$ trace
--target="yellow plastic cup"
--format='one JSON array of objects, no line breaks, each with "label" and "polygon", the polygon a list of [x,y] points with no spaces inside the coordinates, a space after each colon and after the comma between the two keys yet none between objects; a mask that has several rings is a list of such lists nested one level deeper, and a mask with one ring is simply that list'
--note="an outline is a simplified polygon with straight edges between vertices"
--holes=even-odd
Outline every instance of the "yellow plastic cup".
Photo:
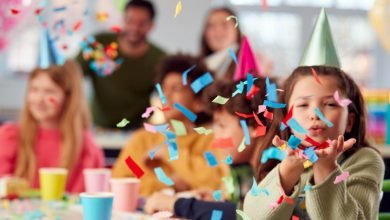
[{"label": "yellow plastic cup", "polygon": [[67,176],[68,172],[66,169],[62,168],[40,168],[39,170],[40,180],[40,184],[41,196],[42,200],[46,201],[55,200],[61,200],[63,197],[65,189]]}]

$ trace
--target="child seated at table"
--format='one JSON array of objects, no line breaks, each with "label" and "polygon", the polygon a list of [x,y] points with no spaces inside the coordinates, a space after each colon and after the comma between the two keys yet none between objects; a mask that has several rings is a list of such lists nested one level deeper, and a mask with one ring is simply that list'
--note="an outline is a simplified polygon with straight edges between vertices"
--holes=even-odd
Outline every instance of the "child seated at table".
[{"label": "child seated at table", "polygon": [[[200,134],[194,131],[195,127],[203,123],[207,118],[202,111],[204,104],[202,99],[203,89],[196,93],[193,92],[190,86],[193,82],[207,72],[206,66],[197,59],[187,55],[178,54],[165,58],[161,63],[159,68],[157,81],[161,84],[162,89],[167,101],[163,111],[166,121],[172,123],[179,122],[185,129],[187,134],[174,136],[172,130],[155,133],[149,132],[142,128],[133,133],[128,143],[125,145],[113,167],[113,177],[130,177],[134,175],[125,162],[129,155],[141,168],[145,172],[140,181],[140,194],[143,196],[148,196],[157,191],[167,188],[172,188],[176,191],[182,191],[191,190],[203,187],[211,189],[216,189],[220,187],[222,177],[228,175],[228,170],[227,166],[222,164],[215,167],[210,167],[205,159],[204,154],[207,150],[215,154],[218,160],[222,159],[216,149],[211,149],[212,135]],[[165,141],[166,139],[163,134],[173,136],[177,145],[178,154],[176,159],[172,159]],[[155,168],[161,168],[168,177],[173,181],[173,185],[169,186],[159,181],[154,171]],[[179,104],[198,116],[195,122],[193,122],[177,109],[177,104]],[[191,69],[186,77],[187,81],[186,86],[182,82],[182,72]],[[150,153],[155,154],[151,159]],[[165,108],[169,106],[169,111]]]},{"label": "child seated at table", "polygon": [[19,123],[6,123],[0,127],[0,176],[10,175],[25,178],[34,189],[39,187],[38,169],[45,167],[60,167],[68,169],[68,175],[66,188],[67,192],[80,192],[84,190],[82,170],[86,168],[99,168],[104,166],[104,157],[102,151],[98,148],[90,131],[90,121],[89,114],[82,88],[82,75],[81,70],[77,64],[68,60],[63,66],[52,65],[47,68],[37,68],[29,75],[28,86],[23,108],[21,112],[21,117]]}]

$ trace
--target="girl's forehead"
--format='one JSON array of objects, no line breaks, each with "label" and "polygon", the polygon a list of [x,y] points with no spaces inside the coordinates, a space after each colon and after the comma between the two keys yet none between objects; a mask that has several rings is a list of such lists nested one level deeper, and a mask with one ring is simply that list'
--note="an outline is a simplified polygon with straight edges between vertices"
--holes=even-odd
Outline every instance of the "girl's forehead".
[{"label": "girl's forehead", "polygon": [[335,77],[329,76],[320,76],[318,77],[319,81],[318,81],[312,76],[304,76],[297,80],[291,92],[292,92],[292,96],[299,94],[300,95],[304,94],[305,95],[311,95],[327,93],[333,93],[337,90],[340,90],[339,85],[339,83]]}]

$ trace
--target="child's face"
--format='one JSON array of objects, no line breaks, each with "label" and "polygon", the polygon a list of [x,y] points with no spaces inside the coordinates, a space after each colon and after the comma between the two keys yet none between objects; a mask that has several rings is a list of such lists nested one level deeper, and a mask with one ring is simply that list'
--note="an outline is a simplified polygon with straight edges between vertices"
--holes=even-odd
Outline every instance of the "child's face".
[{"label": "child's face", "polygon": [[45,73],[40,73],[31,80],[28,91],[27,98],[28,109],[34,118],[38,123],[42,125],[46,123],[58,123],[65,98],[65,92]]},{"label": "child's face", "polygon": [[[293,116],[301,126],[307,130],[309,136],[318,142],[322,142],[328,139],[336,139],[338,135],[342,135],[347,131],[351,130],[353,122],[353,116],[348,113],[347,107],[340,106],[336,101],[333,96],[336,90],[340,90],[338,87],[338,83],[334,77],[328,76],[319,76],[321,84],[317,83],[313,76],[304,76],[298,80],[294,87],[292,94],[288,103],[288,108],[294,105]],[[333,123],[333,127],[327,127],[326,123],[317,116],[314,109],[317,108],[322,112],[326,119]],[[303,140],[305,138],[304,134],[300,134],[291,129],[295,136],[299,137]]]},{"label": "child's face", "polygon": [[227,21],[226,18],[230,15],[224,11],[217,11],[212,13],[209,17],[206,25],[207,25],[205,33],[205,38],[210,48],[214,51],[218,51],[232,46],[237,40],[237,30],[235,26],[234,20]]},{"label": "child's face", "polygon": [[241,143],[244,137],[244,133],[241,126],[240,127],[239,118],[236,116],[231,114],[225,110],[220,111],[215,111],[213,114],[213,133],[215,139],[224,138],[232,138],[233,145],[234,147],[228,149],[228,153],[233,157],[233,163],[238,163],[249,162],[251,157],[251,153],[253,152],[251,148],[255,147],[248,147],[243,152],[239,153],[237,149]]},{"label": "child's face", "polygon": [[167,105],[172,106],[170,111],[164,111],[164,115],[167,120],[173,119],[178,120],[186,120],[186,117],[179,111],[173,107],[174,103],[178,103],[182,105],[195,113],[198,111],[197,106],[201,101],[196,98],[193,92],[189,86],[184,86],[182,83],[182,78],[181,73],[174,72],[168,73],[165,77],[162,82],[162,89],[167,100]]}]

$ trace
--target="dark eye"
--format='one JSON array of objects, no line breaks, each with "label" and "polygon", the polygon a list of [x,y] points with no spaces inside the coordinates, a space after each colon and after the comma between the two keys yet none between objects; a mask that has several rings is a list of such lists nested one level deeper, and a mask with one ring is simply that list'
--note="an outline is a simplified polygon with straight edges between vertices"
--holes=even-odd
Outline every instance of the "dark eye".
[{"label": "dark eye", "polygon": [[332,102],[328,103],[326,103],[326,106],[333,107],[337,107],[337,104]]},{"label": "dark eye", "polygon": [[305,104],[299,104],[295,106],[299,108],[307,107],[309,105]]}]

